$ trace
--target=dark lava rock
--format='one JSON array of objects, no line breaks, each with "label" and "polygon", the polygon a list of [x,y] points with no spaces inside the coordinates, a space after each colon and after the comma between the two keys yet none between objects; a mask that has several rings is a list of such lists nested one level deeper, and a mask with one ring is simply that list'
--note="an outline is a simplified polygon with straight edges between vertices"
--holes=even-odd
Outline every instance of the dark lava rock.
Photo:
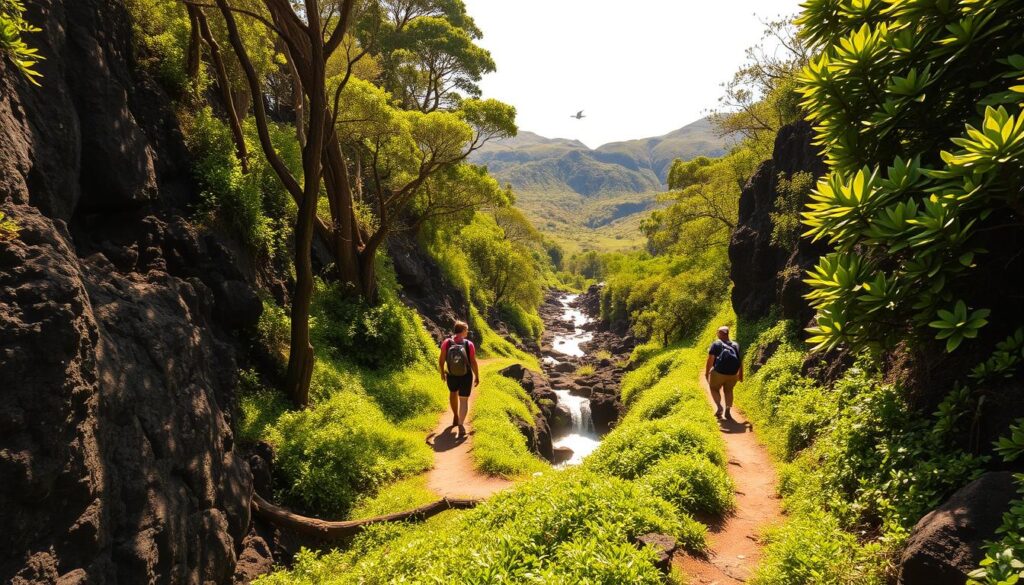
[{"label": "dark lava rock", "polygon": [[542,414],[538,414],[535,418],[532,425],[528,422],[517,418],[514,421],[521,434],[527,439],[527,446],[530,451],[539,455],[549,461],[552,461],[553,457],[552,448],[553,450],[551,431],[547,421]]},{"label": "dark lava rock", "polygon": [[255,290],[246,283],[238,280],[229,280],[221,283],[215,287],[214,294],[216,301],[217,316],[228,327],[238,329],[255,326],[259,320],[263,309],[262,303]]},{"label": "dark lava rock", "polygon": [[552,463],[557,465],[558,464],[563,463],[571,459],[574,454],[573,450],[567,447],[556,447],[553,451]]},{"label": "dark lava rock", "polygon": [[1003,515],[1016,495],[1012,472],[989,472],[957,491],[942,505],[922,518],[913,529],[899,564],[899,585],[963,585],[968,573],[976,568],[984,556],[983,544],[996,537],[995,531],[1001,524]]},{"label": "dark lava rock", "polygon": [[611,430],[624,412],[624,407],[618,397],[613,394],[599,394],[595,393],[590,398],[591,415],[595,430],[600,435],[605,434]]},{"label": "dark lava rock", "polygon": [[549,424],[553,436],[560,436],[572,430],[572,417],[569,408],[564,404],[556,404],[549,419]]},{"label": "dark lava rock", "polygon": [[678,546],[676,539],[670,535],[655,533],[649,533],[636,538],[635,544],[641,547],[648,546],[654,549],[657,555],[656,566],[659,570],[666,574],[670,571],[672,556]]},{"label": "dark lava rock", "polygon": [[[441,269],[436,263],[408,233],[397,233],[388,238],[388,247],[394,266],[396,276],[401,288],[401,297],[404,303],[416,309],[423,319],[424,324],[434,337],[439,340],[448,335],[454,322],[458,320],[468,320],[469,312],[468,301],[459,289],[449,284]],[[483,348],[488,340],[481,338],[474,329],[473,342]]]},{"label": "dark lava rock", "polygon": [[555,366],[554,369],[556,372],[565,373],[571,373],[576,370],[576,366],[568,361],[562,361]]},{"label": "dark lava rock", "polygon": [[826,250],[823,244],[801,239],[795,249],[784,249],[771,242],[773,227],[770,214],[776,210],[779,175],[789,176],[797,172],[811,172],[815,178],[822,176],[827,169],[812,142],[813,130],[807,122],[801,121],[783,127],[776,138],[772,159],[762,163],[743,189],[740,197],[738,223],[729,245],[730,277],[733,282],[732,304],[741,319],[756,320],[766,315],[772,306],[781,305],[783,318],[796,319],[799,324],[807,323],[813,314],[802,295],[807,291],[801,277]]}]

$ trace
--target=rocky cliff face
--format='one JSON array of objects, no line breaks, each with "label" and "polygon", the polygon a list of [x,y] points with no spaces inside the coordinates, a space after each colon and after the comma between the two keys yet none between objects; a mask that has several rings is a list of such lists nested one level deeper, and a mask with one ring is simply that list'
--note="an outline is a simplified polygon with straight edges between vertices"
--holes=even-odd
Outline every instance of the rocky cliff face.
[{"label": "rocky cliff face", "polygon": [[810,144],[814,133],[808,123],[801,121],[782,128],[775,141],[772,159],[762,163],[742,191],[739,203],[738,223],[729,245],[730,275],[733,282],[732,303],[737,315],[744,319],[755,320],[765,316],[772,306],[781,306],[782,318],[795,319],[801,325],[806,324],[813,314],[802,297],[806,290],[801,280],[803,275],[825,251],[824,246],[801,239],[794,249],[784,249],[772,243],[773,223],[770,214],[777,211],[779,176],[789,177],[798,172],[810,172],[817,178],[825,174],[826,168],[816,148]]},{"label": "rocky cliff face", "polygon": [[230,330],[254,324],[261,306],[227,247],[214,236],[201,234],[184,218],[193,195],[185,152],[168,100],[147,76],[134,68],[129,18],[118,0],[36,0],[30,4],[30,21],[43,23],[44,31],[31,39],[44,55],[42,88],[31,87],[0,59],[0,205],[22,228],[18,238],[0,246],[0,486],[0,583],[230,583],[248,529],[252,475],[233,445],[229,411],[237,371]]}]

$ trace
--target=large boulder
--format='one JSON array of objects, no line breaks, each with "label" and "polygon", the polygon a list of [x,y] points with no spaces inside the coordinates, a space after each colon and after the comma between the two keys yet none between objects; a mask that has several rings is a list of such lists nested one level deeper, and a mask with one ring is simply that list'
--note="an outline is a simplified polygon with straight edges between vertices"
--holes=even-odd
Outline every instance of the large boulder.
[{"label": "large boulder", "polygon": [[812,267],[825,250],[824,246],[801,239],[794,249],[786,249],[772,243],[773,224],[771,215],[776,209],[780,176],[789,177],[798,172],[809,172],[816,178],[824,175],[826,168],[816,148],[812,145],[813,131],[808,123],[801,121],[783,127],[777,135],[772,158],[762,163],[742,190],[739,203],[738,222],[729,246],[730,277],[733,282],[732,303],[738,317],[749,320],[756,320],[766,315],[773,306],[781,306],[783,318],[795,319],[803,325],[814,315],[803,298],[806,288],[802,281],[803,272]]},{"label": "large boulder", "polygon": [[983,547],[986,541],[993,540],[1011,501],[1016,497],[1016,487],[1011,472],[989,472],[957,491],[942,505],[922,518],[913,529],[899,564],[899,585],[963,585],[968,573],[976,568],[984,556]]},{"label": "large boulder", "polygon": [[615,425],[624,411],[624,407],[618,396],[614,394],[595,393],[590,396],[590,404],[592,421],[594,426],[595,432],[601,435],[607,434]]}]

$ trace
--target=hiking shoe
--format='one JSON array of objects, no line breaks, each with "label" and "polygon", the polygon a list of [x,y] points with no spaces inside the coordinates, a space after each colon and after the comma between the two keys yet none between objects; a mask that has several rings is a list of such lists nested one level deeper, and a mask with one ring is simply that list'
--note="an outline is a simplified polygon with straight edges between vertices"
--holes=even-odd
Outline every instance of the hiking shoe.
[{"label": "hiking shoe", "polygon": [[734,418],[733,418],[729,409],[725,409],[724,419],[727,420],[731,422],[736,422]]},{"label": "hiking shoe", "polygon": [[719,405],[716,410],[715,415],[716,418],[721,418],[723,410],[721,406]]},{"label": "hiking shoe", "polygon": [[461,439],[466,437],[467,433],[465,427],[461,425],[458,425],[459,433],[457,437]]}]

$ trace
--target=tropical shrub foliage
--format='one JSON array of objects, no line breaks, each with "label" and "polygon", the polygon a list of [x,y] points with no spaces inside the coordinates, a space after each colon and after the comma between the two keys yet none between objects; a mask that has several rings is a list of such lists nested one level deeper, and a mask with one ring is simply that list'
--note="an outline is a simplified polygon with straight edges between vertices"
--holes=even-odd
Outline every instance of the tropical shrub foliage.
[{"label": "tropical shrub foliage", "polygon": [[38,50],[29,46],[22,37],[26,34],[40,32],[40,28],[33,25],[24,18],[25,6],[23,0],[0,0],[0,56],[5,55],[20,73],[33,84],[38,85],[41,74],[34,68],[43,58],[38,54]]},{"label": "tropical shrub foliage", "polygon": [[[1024,84],[1024,6],[1011,0],[947,2],[892,1],[847,3],[830,0],[807,0],[800,24],[804,35],[820,53],[803,72],[798,87],[831,171],[819,184],[804,216],[808,236],[829,242],[834,248],[809,275],[810,298],[819,313],[811,340],[820,347],[876,345],[888,346],[907,336],[930,335],[945,341],[947,352],[976,337],[989,321],[993,302],[976,286],[1002,237],[1018,231],[1024,214],[1020,185],[1024,178]],[[999,272],[1014,272],[1013,266],[1004,266]]]}]

